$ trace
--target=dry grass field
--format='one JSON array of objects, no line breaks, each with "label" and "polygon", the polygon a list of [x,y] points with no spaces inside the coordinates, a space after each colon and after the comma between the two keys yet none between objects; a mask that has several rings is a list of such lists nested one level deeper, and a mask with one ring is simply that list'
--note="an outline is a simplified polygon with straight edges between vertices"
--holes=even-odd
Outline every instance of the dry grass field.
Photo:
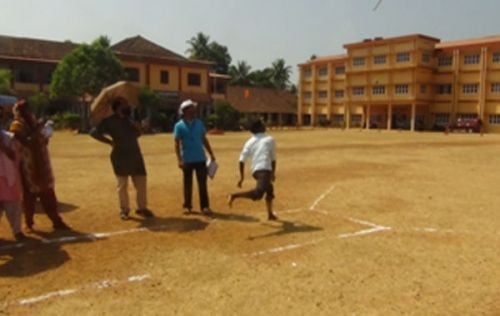
[{"label": "dry grass field", "polygon": [[[199,214],[183,215],[181,208],[181,171],[176,167],[172,136],[165,134],[141,137],[141,145],[147,164],[150,208],[157,214],[156,219],[120,221],[118,214],[115,181],[108,158],[109,148],[84,135],[57,132],[50,145],[57,182],[56,188],[65,220],[74,228],[73,232],[53,233],[45,214],[36,215],[37,231],[26,244],[16,244],[12,240],[5,217],[0,222],[0,315],[394,315],[500,315],[500,135],[485,135],[364,131],[306,130],[302,131],[270,131],[278,143],[278,165],[275,208],[280,221],[267,222],[264,202],[237,201],[231,210],[226,205],[226,194],[236,191],[238,154],[249,133],[232,133],[209,137],[221,168],[214,181],[209,181],[211,203],[216,215],[210,219]],[[254,184],[248,175],[243,188],[249,188]]]}]

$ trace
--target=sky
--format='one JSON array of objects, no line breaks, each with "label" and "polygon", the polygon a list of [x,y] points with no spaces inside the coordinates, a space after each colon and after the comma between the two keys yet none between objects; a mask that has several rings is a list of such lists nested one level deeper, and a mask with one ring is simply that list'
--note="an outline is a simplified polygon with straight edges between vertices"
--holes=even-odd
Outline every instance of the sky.
[{"label": "sky", "polygon": [[500,35],[500,0],[385,0],[374,10],[378,0],[139,0],[0,0],[0,34],[5,35],[63,41],[90,42],[101,35],[106,35],[115,43],[129,37],[140,35],[180,54],[185,55],[188,40],[199,32],[206,34],[210,39],[227,47],[234,63],[244,60],[255,70],[270,66],[275,59],[283,58],[292,69],[292,82],[296,83],[298,70],[297,65],[308,60],[312,54],[319,56],[345,53],[343,44],[356,42],[377,36],[388,37],[419,33],[439,38],[443,41],[495,35]]}]

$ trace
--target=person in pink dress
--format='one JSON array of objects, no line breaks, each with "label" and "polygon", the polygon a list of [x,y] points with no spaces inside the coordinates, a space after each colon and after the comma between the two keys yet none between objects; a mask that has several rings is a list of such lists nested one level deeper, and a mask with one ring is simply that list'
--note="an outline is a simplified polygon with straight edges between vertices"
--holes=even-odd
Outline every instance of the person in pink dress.
[{"label": "person in pink dress", "polygon": [[[16,240],[20,241],[26,238],[21,230],[21,185],[18,170],[19,160],[19,156],[15,140],[12,134],[5,131],[0,124],[0,219],[5,211],[13,233]],[[4,113],[2,108],[0,108],[0,122]]]}]

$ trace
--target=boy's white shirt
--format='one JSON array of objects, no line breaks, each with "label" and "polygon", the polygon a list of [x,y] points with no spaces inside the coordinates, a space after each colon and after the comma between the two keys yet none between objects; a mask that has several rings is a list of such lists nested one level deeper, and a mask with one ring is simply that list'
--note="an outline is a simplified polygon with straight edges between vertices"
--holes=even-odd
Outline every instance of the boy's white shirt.
[{"label": "boy's white shirt", "polygon": [[269,135],[265,133],[259,133],[254,135],[246,142],[240,155],[239,162],[245,162],[248,158],[252,158],[251,168],[251,172],[253,173],[258,170],[267,170],[272,171],[272,161],[276,161],[276,147],[274,139]]}]

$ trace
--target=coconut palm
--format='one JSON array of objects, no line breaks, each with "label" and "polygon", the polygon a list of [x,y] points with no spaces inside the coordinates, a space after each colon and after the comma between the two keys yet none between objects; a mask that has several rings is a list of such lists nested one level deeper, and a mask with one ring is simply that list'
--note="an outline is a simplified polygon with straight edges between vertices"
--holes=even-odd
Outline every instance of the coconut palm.
[{"label": "coconut palm", "polygon": [[231,80],[230,82],[232,85],[245,86],[251,85],[251,79],[250,75],[251,67],[246,61],[238,61],[235,65],[231,65],[229,69],[229,75],[231,76]]},{"label": "coconut palm", "polygon": [[189,58],[196,59],[204,60],[208,60],[209,56],[209,44],[210,36],[206,35],[200,32],[195,36],[186,42],[191,46],[185,51],[189,56]]},{"label": "coconut palm", "polygon": [[271,72],[271,76],[270,78],[275,88],[284,90],[288,87],[290,83],[290,79],[291,67],[286,65],[286,63],[284,59],[281,58],[276,60],[272,63]]}]

